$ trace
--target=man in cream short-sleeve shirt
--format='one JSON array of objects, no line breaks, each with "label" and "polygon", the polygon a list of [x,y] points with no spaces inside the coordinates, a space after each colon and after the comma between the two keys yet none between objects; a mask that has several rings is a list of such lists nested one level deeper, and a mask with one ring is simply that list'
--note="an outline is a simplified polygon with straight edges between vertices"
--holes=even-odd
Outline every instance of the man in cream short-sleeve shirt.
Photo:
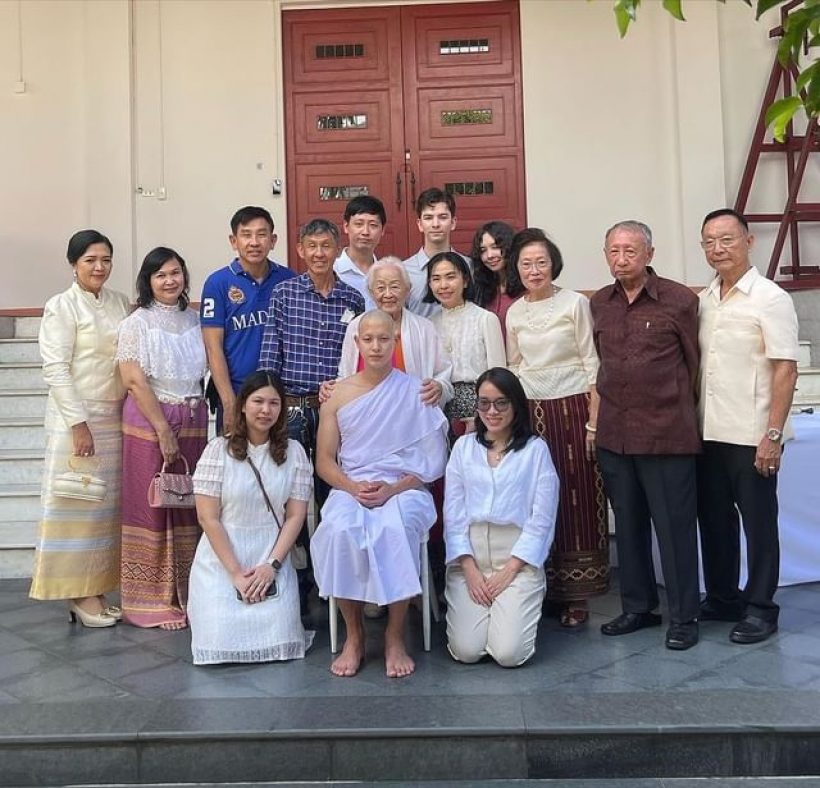
[{"label": "man in cream short-sleeve shirt", "polygon": [[[762,276],[749,260],[754,241],[743,216],[727,208],[708,213],[702,225],[702,245],[708,262],[718,275],[701,293],[699,337],[701,353],[699,414],[705,450],[698,461],[698,512],[706,593],[700,612],[701,620],[737,621],[729,636],[734,643],[762,642],[777,630],[779,607],[773,600],[779,577],[779,555],[777,481],[784,439],[791,436],[788,418],[797,377],[798,323],[791,297],[775,283]],[[739,590],[739,524],[741,517],[747,544],[748,580],[745,589]]]}]

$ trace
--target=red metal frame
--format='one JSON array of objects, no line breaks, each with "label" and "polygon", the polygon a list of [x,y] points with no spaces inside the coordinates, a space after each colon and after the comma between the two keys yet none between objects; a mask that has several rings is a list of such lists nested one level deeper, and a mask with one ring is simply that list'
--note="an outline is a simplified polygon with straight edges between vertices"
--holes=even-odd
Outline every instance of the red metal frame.
[{"label": "red metal frame", "polygon": [[[798,197],[810,153],[820,153],[820,128],[816,117],[810,118],[804,135],[795,134],[792,122],[787,126],[785,142],[766,141],[765,112],[776,99],[779,87],[784,98],[792,95],[798,71],[793,64],[783,67],[776,56],[762,102],[734,208],[744,214],[750,223],[778,223],[778,231],[766,274],[768,278],[775,280],[787,237],[790,242],[791,266],[781,266],[778,273],[787,278],[778,280],[785,289],[801,289],[820,288],[820,265],[801,265],[800,259],[799,226],[800,222],[820,222],[820,202],[799,202]],[[785,154],[788,197],[781,213],[746,213],[746,207],[760,158],[763,153]],[[802,4],[804,0],[793,0],[781,8],[781,25],[771,30],[768,36],[775,38],[782,36],[788,14]]]}]

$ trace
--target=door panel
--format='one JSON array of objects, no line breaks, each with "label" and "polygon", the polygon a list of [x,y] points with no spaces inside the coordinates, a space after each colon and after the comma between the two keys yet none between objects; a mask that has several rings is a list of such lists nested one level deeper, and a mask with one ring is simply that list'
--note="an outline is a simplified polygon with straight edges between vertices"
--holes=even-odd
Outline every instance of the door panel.
[{"label": "door panel", "polygon": [[388,216],[385,236],[377,253],[407,256],[420,246],[413,201],[422,190],[434,186],[451,190],[457,201],[458,228],[453,239],[454,246],[467,252],[476,226],[492,219],[503,219],[518,227],[525,225],[523,138],[518,0],[502,0],[487,3],[378,7],[283,12],[284,70],[286,93],[287,196],[293,249],[295,227],[318,215],[340,222],[349,195],[364,189],[383,200]]}]

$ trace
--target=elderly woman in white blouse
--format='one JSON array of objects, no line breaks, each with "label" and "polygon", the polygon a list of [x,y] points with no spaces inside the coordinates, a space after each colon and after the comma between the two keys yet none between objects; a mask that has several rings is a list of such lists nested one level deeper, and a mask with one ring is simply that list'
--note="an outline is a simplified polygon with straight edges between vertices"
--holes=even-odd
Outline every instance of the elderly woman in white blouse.
[{"label": "elderly woman in white blouse", "polygon": [[506,352],[500,323],[497,315],[472,303],[473,287],[471,271],[465,259],[458,253],[448,251],[435,254],[427,264],[427,291],[423,300],[428,303],[438,303],[443,307],[431,319],[453,364],[452,381],[454,392],[453,398],[445,405],[445,413],[451,421],[451,437],[457,437],[472,429],[475,417],[476,395],[475,383],[479,376],[489,368],[506,365]]},{"label": "elderly woman in white blouse", "polygon": [[205,351],[197,312],[188,308],[189,275],[184,261],[174,250],[160,246],[147,254],[137,277],[138,309],[120,325],[116,358],[128,393],[123,411],[123,478],[121,591],[124,620],[134,625],[172,630],[188,627],[186,611],[189,573],[201,531],[194,508],[149,508],[146,491],[155,473],[165,464],[178,473],[186,467],[192,472],[206,444],[207,416],[201,381],[207,369]]},{"label": "elderly woman in white blouse", "polygon": [[447,467],[444,515],[447,566],[446,585],[448,649],[455,660],[472,664],[487,654],[504,667],[517,667],[532,657],[546,588],[544,564],[553,540],[558,499],[558,480],[547,444],[532,433],[526,396],[516,376],[504,368],[491,368],[478,378],[476,430],[456,441]]},{"label": "elderly woman in white blouse", "polygon": [[[375,262],[368,271],[367,280],[368,288],[377,308],[386,312],[393,318],[396,329],[396,347],[393,358],[393,367],[421,379],[420,396],[424,404],[444,406],[454,395],[451,381],[452,363],[431,321],[410,311],[406,306],[412,287],[409,277],[401,261],[397,257],[387,256]],[[350,321],[343,343],[337,378],[342,379],[361,370],[363,365],[355,342],[361,315]],[[335,381],[325,382],[320,391],[320,401],[326,401],[329,397]]]}]

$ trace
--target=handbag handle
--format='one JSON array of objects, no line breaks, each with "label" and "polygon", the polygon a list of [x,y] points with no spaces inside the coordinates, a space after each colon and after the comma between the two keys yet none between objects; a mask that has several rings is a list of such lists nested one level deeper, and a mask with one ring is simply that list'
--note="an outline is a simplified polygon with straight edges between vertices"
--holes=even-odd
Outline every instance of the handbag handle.
[{"label": "handbag handle", "polygon": [[81,472],[81,468],[78,468],[75,463],[75,460],[80,459],[83,461],[80,465],[86,464],[90,464],[94,470],[99,470],[101,463],[100,459],[96,456],[80,458],[70,454],[66,462],[67,467],[72,471]]},{"label": "handbag handle", "polygon": [[184,455],[180,454],[177,459],[172,463],[168,463],[163,461],[160,473],[165,473],[167,468],[170,464],[171,468],[177,461],[181,459],[184,465],[186,475],[190,475],[190,471],[189,466],[187,460]]}]

